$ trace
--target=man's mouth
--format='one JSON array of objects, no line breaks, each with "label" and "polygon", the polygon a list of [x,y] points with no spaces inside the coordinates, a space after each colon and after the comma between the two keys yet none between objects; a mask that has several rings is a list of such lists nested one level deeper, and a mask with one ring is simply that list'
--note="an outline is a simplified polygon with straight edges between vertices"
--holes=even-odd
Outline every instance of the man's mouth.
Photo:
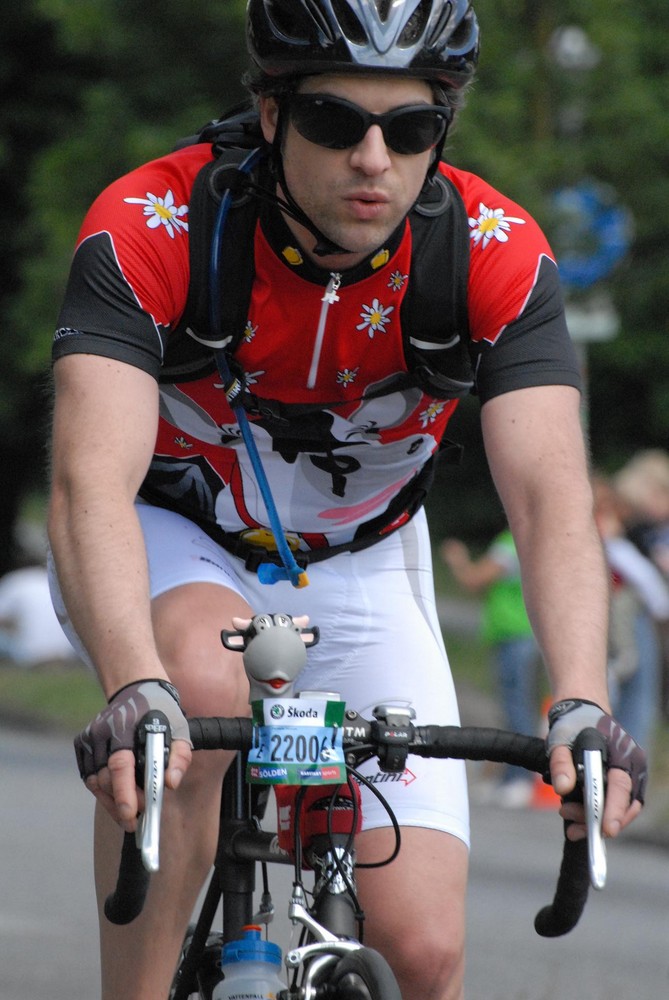
[{"label": "man's mouth", "polygon": [[354,192],[347,196],[345,200],[350,204],[353,213],[356,217],[362,220],[373,220],[383,213],[387,208],[389,201],[388,197],[382,193],[372,192]]}]

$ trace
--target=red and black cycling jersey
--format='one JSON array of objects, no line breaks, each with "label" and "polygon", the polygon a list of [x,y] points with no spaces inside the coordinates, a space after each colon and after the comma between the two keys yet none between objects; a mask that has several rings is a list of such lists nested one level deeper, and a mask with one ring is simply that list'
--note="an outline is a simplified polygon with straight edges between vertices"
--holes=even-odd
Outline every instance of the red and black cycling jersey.
[{"label": "red and black cycling jersey", "polygon": [[[252,415],[251,425],[282,524],[301,550],[345,544],[386,518],[395,526],[411,515],[413,485],[438,449],[458,401],[437,399],[414,387],[378,396],[378,387],[407,369],[399,308],[411,280],[412,236],[408,219],[380,250],[352,270],[333,274],[306,259],[277,209],[262,211],[254,236],[254,281],[247,325],[236,355],[252,393],[293,406],[291,419]],[[189,283],[188,202],[195,175],[211,156],[209,145],[186,148],[135,170],[108,187],[89,210],[80,234],[54,342],[53,359],[72,353],[97,354],[133,365],[159,378],[166,343],[184,312]],[[470,222],[468,309],[477,391],[482,401],[512,390],[546,384],[580,385],[578,366],[566,328],[556,264],[546,239],[529,214],[478,177],[442,163],[441,168],[461,194]],[[242,532],[248,540],[264,539],[267,517],[236,419],[226,400],[219,375],[213,374],[193,381],[160,385],[160,421],[154,456],[141,495],[198,521],[214,536]]]}]

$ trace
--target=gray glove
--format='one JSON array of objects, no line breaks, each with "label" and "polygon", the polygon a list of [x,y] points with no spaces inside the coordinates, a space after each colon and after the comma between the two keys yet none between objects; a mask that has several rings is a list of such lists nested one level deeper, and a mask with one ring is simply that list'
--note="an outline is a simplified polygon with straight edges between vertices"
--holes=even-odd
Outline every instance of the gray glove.
[{"label": "gray glove", "polygon": [[629,774],[632,781],[631,801],[638,799],[643,804],[647,777],[647,760],[645,752],[622,727],[615,719],[593,702],[577,699],[567,699],[554,704],[548,713],[549,729],[547,740],[547,748],[549,755],[556,746],[565,745],[572,748],[578,735],[585,729],[592,728],[598,731],[605,739],[607,746],[607,768],[618,768]]},{"label": "gray glove", "polygon": [[162,711],[169,721],[172,739],[183,739],[191,745],[188,723],[180,707],[178,692],[174,686],[162,679],[136,681],[126,685],[110,698],[108,704],[74,740],[74,744],[80,775],[84,780],[92,774],[96,774],[107,765],[109,758],[114,752],[124,749],[135,750],[135,734],[137,725],[148,711]]}]

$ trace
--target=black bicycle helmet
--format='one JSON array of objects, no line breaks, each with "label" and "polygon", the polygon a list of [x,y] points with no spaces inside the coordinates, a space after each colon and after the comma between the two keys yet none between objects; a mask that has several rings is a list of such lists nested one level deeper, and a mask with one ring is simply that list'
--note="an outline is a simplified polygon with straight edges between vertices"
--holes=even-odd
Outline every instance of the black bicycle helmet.
[{"label": "black bicycle helmet", "polygon": [[395,72],[444,84],[455,89],[463,88],[473,77],[478,57],[479,30],[476,16],[469,0],[247,0],[247,41],[251,56],[263,73],[270,77],[295,76],[334,72]]}]

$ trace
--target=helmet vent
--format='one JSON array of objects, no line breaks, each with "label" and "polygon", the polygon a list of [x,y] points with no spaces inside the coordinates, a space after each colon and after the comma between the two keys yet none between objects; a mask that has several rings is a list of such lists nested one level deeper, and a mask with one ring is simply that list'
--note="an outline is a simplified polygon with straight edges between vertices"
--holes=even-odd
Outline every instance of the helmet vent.
[{"label": "helmet vent", "polygon": [[[403,48],[410,48],[416,45],[424,35],[429,20],[433,5],[432,0],[422,0],[408,21],[398,40],[398,45]],[[450,17],[450,3],[446,3],[446,9]]]},{"label": "helmet vent", "polygon": [[270,23],[274,32],[279,36],[283,36],[286,40],[299,38],[299,28],[294,15],[292,16],[286,9],[286,5],[270,0],[265,5],[267,19]]},{"label": "helmet vent", "polygon": [[[365,29],[347,1],[348,0],[332,0],[332,6],[343,34],[348,41],[358,45],[365,45],[367,38]],[[383,1],[387,4],[387,0]]]},{"label": "helmet vent", "polygon": [[464,14],[460,17],[456,26],[450,35],[448,42],[448,47],[453,54],[462,54],[476,48],[478,36],[478,26],[471,5],[462,0],[461,6],[466,8]]},{"label": "helmet vent", "polygon": [[[444,4],[437,21],[433,26],[427,41],[428,46],[433,46],[446,36],[448,23],[451,19],[453,11],[453,4],[449,2]],[[459,30],[456,27],[455,34]]]},{"label": "helmet vent", "polygon": [[319,30],[328,41],[334,43],[336,38],[331,26],[322,11],[318,0],[304,0],[304,5],[313,19]]},{"label": "helmet vent", "polygon": [[324,17],[318,3],[313,0],[305,0],[301,3],[287,2],[287,0],[264,0],[266,16],[276,36],[287,41],[303,44],[306,39],[314,37],[314,21],[318,30],[329,40],[333,40],[331,28]]}]

